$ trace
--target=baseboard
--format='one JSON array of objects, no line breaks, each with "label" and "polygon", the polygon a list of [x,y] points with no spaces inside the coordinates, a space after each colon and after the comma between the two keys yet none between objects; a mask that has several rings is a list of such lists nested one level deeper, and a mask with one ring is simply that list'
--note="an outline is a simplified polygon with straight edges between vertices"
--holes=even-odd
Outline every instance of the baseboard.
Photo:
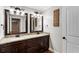
[{"label": "baseboard", "polygon": [[51,48],[48,49],[53,52],[55,51]]},{"label": "baseboard", "polygon": [[54,50],[54,53],[60,53],[58,51]]},{"label": "baseboard", "polygon": [[55,53],[59,53],[59,52],[51,48],[49,48],[49,50]]}]

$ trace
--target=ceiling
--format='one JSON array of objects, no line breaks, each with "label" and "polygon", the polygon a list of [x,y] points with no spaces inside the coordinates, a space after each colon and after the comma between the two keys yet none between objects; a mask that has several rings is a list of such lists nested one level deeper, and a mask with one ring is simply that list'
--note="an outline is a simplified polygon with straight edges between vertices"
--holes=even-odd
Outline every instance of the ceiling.
[{"label": "ceiling", "polygon": [[37,10],[42,12],[45,11],[45,10],[50,8],[50,6],[26,6],[29,8]]}]

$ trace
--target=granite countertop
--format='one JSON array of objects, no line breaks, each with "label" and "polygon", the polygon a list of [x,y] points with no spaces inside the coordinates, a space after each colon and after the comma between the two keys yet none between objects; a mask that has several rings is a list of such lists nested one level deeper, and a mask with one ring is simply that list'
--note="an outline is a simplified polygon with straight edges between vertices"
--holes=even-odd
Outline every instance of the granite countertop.
[{"label": "granite countertop", "polygon": [[7,37],[3,38],[0,40],[0,44],[3,44],[13,42],[23,40],[25,40],[38,37],[49,35],[48,33],[42,33],[38,34],[28,34],[20,35],[20,37],[14,37],[16,36],[11,37]]}]

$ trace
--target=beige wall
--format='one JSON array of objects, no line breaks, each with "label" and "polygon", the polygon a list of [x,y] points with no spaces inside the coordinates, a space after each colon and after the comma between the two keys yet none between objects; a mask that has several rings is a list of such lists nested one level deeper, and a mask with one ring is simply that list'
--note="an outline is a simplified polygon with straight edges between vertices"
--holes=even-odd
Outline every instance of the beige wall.
[{"label": "beige wall", "polygon": [[[60,30],[62,30],[61,26],[62,28],[61,23],[61,14],[60,16],[60,26],[58,27],[54,27],[53,24],[53,11],[58,8],[61,10],[61,7],[52,7],[50,8],[43,13],[44,17],[44,32],[46,32],[50,33],[51,43],[52,45],[49,47],[52,48],[53,47],[55,52],[62,52],[62,31]],[[61,11],[59,12],[61,13]]]}]

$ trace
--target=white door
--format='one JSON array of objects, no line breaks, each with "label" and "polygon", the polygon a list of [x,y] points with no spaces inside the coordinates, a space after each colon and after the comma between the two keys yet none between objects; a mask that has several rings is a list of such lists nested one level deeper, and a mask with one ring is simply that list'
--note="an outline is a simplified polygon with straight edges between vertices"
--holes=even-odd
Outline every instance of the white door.
[{"label": "white door", "polygon": [[[75,6],[73,7],[73,6],[72,7],[68,7],[65,9],[66,10],[66,16],[65,17],[66,17],[66,22],[65,22],[66,23],[65,26],[62,24],[64,29],[65,28],[65,30],[62,29],[62,31],[65,31],[66,32],[64,36],[65,37],[65,40],[62,42],[65,43],[66,42],[66,44],[65,44],[65,50],[66,50],[66,52],[68,52],[68,53],[77,53],[77,52],[79,53],[79,7],[77,7]],[[64,41],[66,41],[64,42]]]}]

